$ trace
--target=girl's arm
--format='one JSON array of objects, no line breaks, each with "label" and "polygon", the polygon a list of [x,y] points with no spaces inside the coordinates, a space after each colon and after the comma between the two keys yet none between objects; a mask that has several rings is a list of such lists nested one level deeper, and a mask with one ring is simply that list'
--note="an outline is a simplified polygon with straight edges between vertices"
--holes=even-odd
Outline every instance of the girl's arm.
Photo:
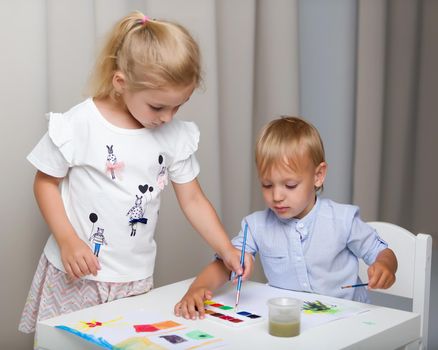
[{"label": "girl's arm", "polygon": [[172,182],[180,207],[189,221],[192,225],[218,254],[223,260],[227,268],[233,271],[238,275],[243,274],[243,279],[248,279],[252,263],[252,259],[245,259],[245,269],[243,272],[240,263],[240,251],[233,247],[213,207],[204,194],[196,178],[190,182],[182,184]]},{"label": "girl's arm", "polygon": [[39,171],[36,172],[34,183],[34,193],[41,212],[44,218],[56,240],[60,250],[62,262],[67,273],[72,279],[81,277],[90,274],[97,275],[97,271],[100,267],[99,262],[92,252],[88,245],[81,240],[77,235],[67,216],[63,202],[59,190],[59,184],[61,179],[53,177]]}]

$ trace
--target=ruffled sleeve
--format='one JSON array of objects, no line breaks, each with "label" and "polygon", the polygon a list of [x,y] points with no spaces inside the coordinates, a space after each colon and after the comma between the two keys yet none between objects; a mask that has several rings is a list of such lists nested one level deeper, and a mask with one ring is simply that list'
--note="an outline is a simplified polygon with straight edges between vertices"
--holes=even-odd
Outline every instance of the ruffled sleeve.
[{"label": "ruffled sleeve", "polygon": [[59,150],[67,162],[71,165],[73,160],[74,147],[73,144],[73,128],[68,117],[61,113],[48,113],[49,124],[48,131],[50,137],[54,144]]},{"label": "ruffled sleeve", "polygon": [[168,167],[170,179],[174,182],[179,183],[184,183],[192,181],[199,173],[200,167],[195,155],[198,148],[200,133],[196,124],[192,122],[180,122],[180,128],[177,139],[175,152],[175,156],[172,163]]},{"label": "ruffled sleeve", "polygon": [[58,113],[50,113],[46,115],[49,122],[48,131],[42,138],[27,157],[28,160],[39,170],[49,175],[56,177],[64,177],[72,165],[74,152],[73,139],[73,131],[69,120],[65,115]]}]

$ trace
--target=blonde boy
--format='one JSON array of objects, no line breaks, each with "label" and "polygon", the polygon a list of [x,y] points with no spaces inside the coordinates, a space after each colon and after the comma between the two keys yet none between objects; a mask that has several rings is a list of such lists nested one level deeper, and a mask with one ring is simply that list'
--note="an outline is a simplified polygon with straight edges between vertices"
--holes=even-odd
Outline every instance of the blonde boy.
[{"label": "blonde boy", "polygon": [[[256,144],[256,163],[263,196],[267,206],[266,210],[253,213],[242,220],[242,230],[233,240],[234,247],[241,249],[243,239],[243,228],[248,224],[248,232],[246,251],[254,256],[259,253],[264,272],[270,285],[279,288],[316,293],[365,302],[369,302],[366,287],[343,289],[340,286],[361,283],[358,274],[358,258],[363,259],[368,265],[368,289],[388,288],[394,283],[397,261],[394,254],[373,228],[360,219],[358,206],[340,204],[319,196],[318,192],[322,189],[327,170],[323,144],[319,134],[314,126],[302,119],[295,117],[283,117],[272,121],[263,128]],[[189,318],[204,317],[203,301],[212,298],[212,291],[224,284],[229,278],[230,272],[219,259],[207,266],[194,281],[185,295],[175,307],[175,315]]]}]

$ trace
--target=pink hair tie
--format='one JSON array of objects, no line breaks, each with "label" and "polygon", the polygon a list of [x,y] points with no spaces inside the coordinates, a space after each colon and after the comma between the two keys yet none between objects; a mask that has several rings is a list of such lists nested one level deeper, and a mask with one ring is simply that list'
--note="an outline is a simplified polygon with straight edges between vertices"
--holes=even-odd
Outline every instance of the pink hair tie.
[{"label": "pink hair tie", "polygon": [[141,23],[143,26],[146,22],[150,20],[148,16],[145,15],[141,21]]}]

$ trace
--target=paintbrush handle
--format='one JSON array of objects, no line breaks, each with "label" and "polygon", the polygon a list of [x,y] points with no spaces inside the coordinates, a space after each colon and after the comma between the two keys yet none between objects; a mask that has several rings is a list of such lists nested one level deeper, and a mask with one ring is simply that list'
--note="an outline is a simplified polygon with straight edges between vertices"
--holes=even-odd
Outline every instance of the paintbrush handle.
[{"label": "paintbrush handle", "polygon": [[362,283],[360,284],[348,285],[340,287],[343,289],[348,288],[353,288],[365,286],[368,286],[368,283]]},{"label": "paintbrush handle", "polygon": [[[242,242],[241,255],[240,264],[243,270],[244,264],[245,250],[247,237],[248,225],[246,222],[244,230],[243,244]],[[237,286],[237,290],[235,307],[236,309],[239,301],[241,287],[242,285],[242,275],[239,275],[238,278]]]}]

